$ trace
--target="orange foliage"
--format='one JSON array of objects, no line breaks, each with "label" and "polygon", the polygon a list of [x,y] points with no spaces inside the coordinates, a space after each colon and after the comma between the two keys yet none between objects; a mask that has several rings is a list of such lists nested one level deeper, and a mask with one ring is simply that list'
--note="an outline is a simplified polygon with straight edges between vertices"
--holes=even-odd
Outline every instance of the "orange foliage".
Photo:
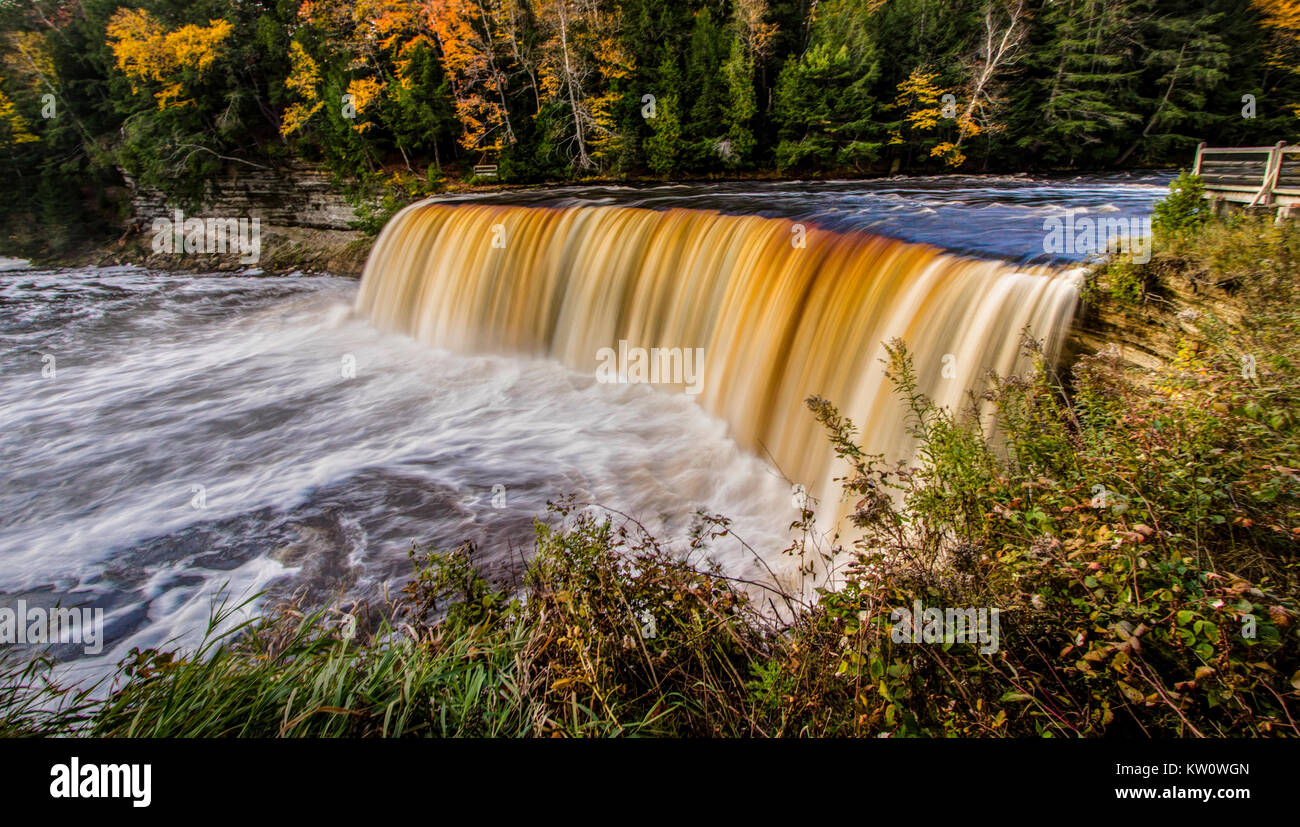
[{"label": "orange foliage", "polygon": [[457,116],[463,128],[461,143],[465,148],[498,151],[514,139],[505,104],[506,77],[498,68],[494,51],[494,22],[480,2],[473,0],[424,0],[422,10],[424,19],[440,48],[442,65],[451,82]]}]

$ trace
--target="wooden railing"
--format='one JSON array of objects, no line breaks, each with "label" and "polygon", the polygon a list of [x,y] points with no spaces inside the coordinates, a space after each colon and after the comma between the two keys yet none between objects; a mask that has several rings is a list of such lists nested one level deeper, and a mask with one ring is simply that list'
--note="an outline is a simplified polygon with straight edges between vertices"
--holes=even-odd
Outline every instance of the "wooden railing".
[{"label": "wooden railing", "polygon": [[1270,147],[1210,148],[1203,143],[1198,146],[1193,173],[1201,177],[1205,187],[1205,197],[1213,202],[1216,213],[1223,210],[1229,202],[1249,207],[1277,208],[1279,218],[1287,217],[1295,206],[1300,204],[1300,147],[1288,147],[1284,141]]},{"label": "wooden railing", "polygon": [[476,177],[487,178],[496,178],[498,174],[498,166],[494,164],[481,164],[473,167],[473,172]]}]

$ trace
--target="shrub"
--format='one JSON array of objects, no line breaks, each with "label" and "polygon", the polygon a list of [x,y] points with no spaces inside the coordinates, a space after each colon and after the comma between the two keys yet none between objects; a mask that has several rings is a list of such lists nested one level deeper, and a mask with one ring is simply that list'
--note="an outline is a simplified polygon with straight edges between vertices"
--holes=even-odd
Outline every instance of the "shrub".
[{"label": "shrub", "polygon": [[1167,235],[1178,234],[1193,230],[1204,224],[1209,214],[1209,207],[1204,198],[1204,186],[1199,176],[1191,175],[1184,170],[1170,184],[1170,195],[1155,204],[1152,226],[1154,232]]}]

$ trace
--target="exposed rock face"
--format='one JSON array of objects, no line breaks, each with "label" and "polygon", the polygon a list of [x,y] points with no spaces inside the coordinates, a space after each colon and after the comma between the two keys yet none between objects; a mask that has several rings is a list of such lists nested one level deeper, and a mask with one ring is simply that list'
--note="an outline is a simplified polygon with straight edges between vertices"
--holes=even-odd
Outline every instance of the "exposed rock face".
[{"label": "exposed rock face", "polygon": [[1200,339],[1198,323],[1206,314],[1212,314],[1222,321],[1232,324],[1241,319],[1241,311],[1230,295],[1221,288],[1189,278],[1186,274],[1168,273],[1144,297],[1140,304],[1132,307],[1106,297],[1082,303],[1062,347],[1060,363],[1067,370],[1078,357],[1090,355],[1108,348],[1116,350],[1121,360],[1136,368],[1150,370],[1175,360],[1181,344],[1185,342],[1195,348]]},{"label": "exposed rock face", "polygon": [[[211,185],[212,198],[203,210],[202,216],[259,218],[263,226],[332,230],[350,230],[350,223],[356,219],[353,208],[339,192],[329,173],[310,164],[294,162],[271,169],[245,167],[231,168]],[[175,206],[166,203],[160,192],[135,188],[131,200],[136,223],[146,229],[154,217],[169,217]]]},{"label": "exposed rock face", "polygon": [[1143,369],[1154,369],[1161,363],[1171,360],[1177,352],[1178,342],[1176,334],[1167,327],[1167,320],[1145,308],[1130,309],[1117,307],[1114,302],[1090,302],[1080,307],[1062,348],[1061,363],[1068,368],[1078,357],[1094,354],[1108,348],[1115,348],[1123,361]]},{"label": "exposed rock face", "polygon": [[309,269],[352,275],[361,273],[371,240],[349,225],[357,219],[354,211],[327,171],[303,162],[293,162],[271,169],[232,167],[210,185],[210,196],[201,210],[184,210],[184,218],[217,219],[258,219],[260,235],[260,256],[255,264],[240,262],[238,255],[155,252],[152,245],[152,223],[157,219],[173,220],[179,205],[168,203],[159,191],[131,187],[132,232],[122,240],[122,258],[161,268],[230,270],[253,266],[266,270]]}]

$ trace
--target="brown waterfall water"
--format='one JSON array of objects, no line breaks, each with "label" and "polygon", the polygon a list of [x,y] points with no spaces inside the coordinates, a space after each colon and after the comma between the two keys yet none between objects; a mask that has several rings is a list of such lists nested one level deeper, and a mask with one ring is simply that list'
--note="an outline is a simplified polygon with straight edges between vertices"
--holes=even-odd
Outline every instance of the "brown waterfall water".
[{"label": "brown waterfall water", "polygon": [[[1025,267],[949,254],[931,246],[853,232],[834,232],[787,220],[681,209],[664,211],[608,206],[558,208],[421,203],[407,208],[390,221],[371,252],[356,302],[356,309],[383,330],[406,333],[425,343],[458,352],[532,355],[556,359],[576,371],[599,374],[602,355],[620,347],[704,349],[697,400],[708,412],[726,422],[736,442],[766,459],[820,502],[822,526],[830,529],[843,515],[835,477],[843,472],[803,400],[813,394],[827,398],[858,426],[863,448],[893,461],[911,456],[904,407],[884,375],[882,342],[901,337],[914,355],[920,392],[953,409],[963,405],[967,390],[981,386],[989,370],[1004,375],[1022,369],[1021,334],[1027,328],[1054,353],[1073,315],[1078,295],[1075,275],[1047,266]],[[683,393],[682,382],[663,389]]]}]

